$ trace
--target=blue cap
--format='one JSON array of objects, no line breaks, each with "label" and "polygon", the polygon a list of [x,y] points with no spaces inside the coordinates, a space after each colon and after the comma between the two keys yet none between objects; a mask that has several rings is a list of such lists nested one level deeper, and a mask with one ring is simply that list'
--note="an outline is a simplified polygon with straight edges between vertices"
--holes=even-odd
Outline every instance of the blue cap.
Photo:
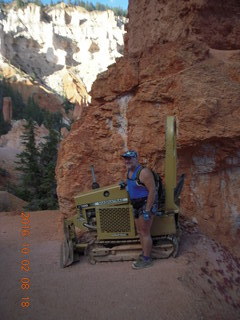
[{"label": "blue cap", "polygon": [[137,152],[133,150],[129,150],[127,151],[123,154],[121,156],[125,158],[137,158],[138,156]]}]

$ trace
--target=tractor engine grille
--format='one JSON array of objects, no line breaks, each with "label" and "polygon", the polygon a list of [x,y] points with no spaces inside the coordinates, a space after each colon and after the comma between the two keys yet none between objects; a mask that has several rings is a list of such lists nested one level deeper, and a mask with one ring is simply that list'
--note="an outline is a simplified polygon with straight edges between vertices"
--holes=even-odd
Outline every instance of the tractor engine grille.
[{"label": "tractor engine grille", "polygon": [[101,231],[102,232],[106,232],[110,233],[115,232],[130,232],[131,227],[130,226],[130,220],[129,209],[127,208],[117,208],[111,207],[113,208],[99,208],[100,225]]}]

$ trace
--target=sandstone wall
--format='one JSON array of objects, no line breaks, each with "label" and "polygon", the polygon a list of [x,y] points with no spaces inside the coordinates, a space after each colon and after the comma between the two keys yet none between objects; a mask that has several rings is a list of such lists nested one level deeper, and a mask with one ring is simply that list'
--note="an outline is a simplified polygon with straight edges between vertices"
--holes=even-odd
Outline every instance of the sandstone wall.
[{"label": "sandstone wall", "polygon": [[107,71],[99,75],[92,88],[92,104],[86,109],[81,121],[76,122],[60,149],[57,170],[58,192],[61,209],[66,216],[74,213],[73,195],[91,187],[90,165],[94,164],[98,181],[102,185],[117,182],[124,178],[124,169],[120,154],[129,147],[139,151],[141,162],[146,163],[159,172],[163,172],[164,145],[164,124],[167,115],[176,115],[178,127],[178,173],[186,173],[186,181],[182,196],[182,213],[195,219],[204,231],[232,249],[235,253],[239,250],[237,244],[240,233],[240,202],[239,198],[240,180],[240,76],[240,6],[238,0],[223,1],[203,0],[159,0],[129,0],[129,22],[127,28],[124,57],[117,60],[116,64],[109,67]]}]

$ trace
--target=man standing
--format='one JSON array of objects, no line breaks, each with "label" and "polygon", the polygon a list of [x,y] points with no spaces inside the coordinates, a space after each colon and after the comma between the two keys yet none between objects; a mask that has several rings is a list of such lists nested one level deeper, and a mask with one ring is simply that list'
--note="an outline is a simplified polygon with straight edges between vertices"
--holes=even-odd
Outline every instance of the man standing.
[{"label": "man standing", "polygon": [[127,189],[134,211],[135,224],[137,232],[138,232],[142,248],[142,253],[136,261],[132,265],[133,269],[140,269],[152,266],[153,262],[151,256],[152,244],[152,240],[150,232],[151,227],[153,219],[153,215],[157,212],[157,196],[155,183],[153,175],[150,169],[141,166],[138,161],[138,157],[137,152],[133,150],[129,150],[122,155],[125,161],[125,164],[127,168]]}]

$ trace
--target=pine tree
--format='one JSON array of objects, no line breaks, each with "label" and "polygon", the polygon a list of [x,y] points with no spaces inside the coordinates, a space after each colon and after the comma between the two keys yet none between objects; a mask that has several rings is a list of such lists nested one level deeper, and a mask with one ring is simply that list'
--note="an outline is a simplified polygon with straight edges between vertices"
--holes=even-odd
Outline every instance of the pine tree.
[{"label": "pine tree", "polygon": [[37,5],[41,7],[42,5],[43,7],[42,1],[40,0],[31,0],[31,2],[36,4]]},{"label": "pine tree", "polygon": [[47,126],[49,130],[49,134],[44,137],[45,142],[40,144],[39,149],[36,147],[34,130],[35,126],[33,121],[31,118],[24,127],[25,131],[22,137],[22,143],[25,147],[24,151],[17,155],[18,160],[16,169],[22,172],[22,182],[18,189],[17,195],[29,202],[28,206],[25,208],[32,210],[37,210],[56,209],[58,206],[58,202],[56,190],[55,168],[57,159],[58,145],[60,138],[59,132],[53,129],[52,127],[54,123],[54,118],[49,118],[47,122]]},{"label": "pine tree", "polygon": [[21,137],[23,141],[22,142],[25,148],[21,153],[17,155],[18,161],[16,162],[18,166],[17,165],[16,169],[22,172],[22,180],[19,193],[23,199],[29,202],[29,209],[33,206],[35,210],[34,200],[38,194],[41,180],[41,174],[39,160],[39,154],[38,150],[36,146],[34,129],[35,131],[35,124],[31,118],[24,127],[24,133]]},{"label": "pine tree", "polygon": [[58,147],[59,139],[59,133],[55,130],[49,127],[49,135],[45,137],[46,142],[41,144],[40,162],[41,168],[41,174],[40,195],[41,201],[40,201],[42,209],[55,209],[58,207],[58,203],[56,191],[57,186],[55,176],[55,169],[57,158]]},{"label": "pine tree", "polygon": [[22,8],[26,5],[25,4],[23,0],[16,0],[17,8]]},{"label": "pine tree", "polygon": [[40,108],[36,102],[34,101],[33,97],[29,97],[26,105],[21,116],[25,119],[33,119],[40,125],[43,123],[45,114],[48,113],[48,112]]}]

